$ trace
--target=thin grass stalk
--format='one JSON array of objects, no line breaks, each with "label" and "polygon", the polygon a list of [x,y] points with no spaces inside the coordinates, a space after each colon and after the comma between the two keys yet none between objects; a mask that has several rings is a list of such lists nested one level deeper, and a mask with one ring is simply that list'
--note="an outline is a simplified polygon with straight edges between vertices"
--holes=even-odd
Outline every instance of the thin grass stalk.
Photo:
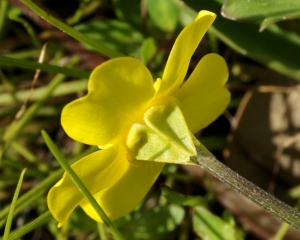
[{"label": "thin grass stalk", "polygon": [[124,239],[123,237],[117,229],[115,225],[109,218],[93,196],[86,187],[81,181],[80,179],[73,170],[60,152],[47,133],[43,130],[42,131],[42,135],[44,139],[45,142],[52,153],[57,160],[65,171],[66,171],[71,179],[78,188],[78,189],[90,203],[104,223],[108,228],[114,237],[115,239],[120,240]]},{"label": "thin grass stalk", "polygon": [[14,194],[10,208],[5,227],[3,240],[8,240],[9,238],[10,231],[13,218],[14,212],[14,211],[19,194],[22,184],[24,175],[26,171],[26,167],[21,173],[16,189]]}]

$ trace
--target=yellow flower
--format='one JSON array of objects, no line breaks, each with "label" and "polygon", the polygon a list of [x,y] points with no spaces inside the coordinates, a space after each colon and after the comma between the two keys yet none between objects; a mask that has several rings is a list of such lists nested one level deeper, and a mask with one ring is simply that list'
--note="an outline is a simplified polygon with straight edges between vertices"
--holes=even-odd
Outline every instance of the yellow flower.
[{"label": "yellow flower", "polygon": [[[213,13],[206,11],[201,11],[194,22],[185,27],[176,40],[166,65],[162,78],[157,80],[154,84],[150,72],[141,62],[133,58],[125,57],[110,60],[97,67],[92,73],[90,77],[87,96],[74,101],[64,108],[61,119],[63,128],[70,137],[85,144],[96,145],[102,149],[83,158],[71,166],[95,198],[111,220],[124,216],[135,208],[142,200],[167,162],[189,164],[190,157],[196,155],[195,142],[193,134],[205,127],[219,116],[227,106],[230,98],[230,93],[223,87],[228,77],[228,72],[225,61],[218,54],[209,54],[202,58],[186,82],[181,86],[186,75],[191,57],[203,36],[216,17]],[[64,174],[63,178],[50,190],[48,197],[48,205],[51,212],[58,221],[60,226],[64,223],[76,206],[80,205],[89,216],[97,221],[101,220],[89,203],[78,190],[68,175]]]}]

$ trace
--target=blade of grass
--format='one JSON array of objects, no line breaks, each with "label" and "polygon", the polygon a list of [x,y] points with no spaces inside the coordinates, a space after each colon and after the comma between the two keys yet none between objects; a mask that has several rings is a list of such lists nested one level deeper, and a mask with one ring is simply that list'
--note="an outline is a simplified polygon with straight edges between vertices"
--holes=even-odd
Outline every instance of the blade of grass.
[{"label": "blade of grass", "polygon": [[[60,83],[64,80],[65,80],[65,75],[61,74],[57,74],[53,79],[48,86],[46,91],[41,99],[37,102],[32,105],[27,109],[19,120],[12,123],[6,131],[2,139],[2,146],[0,146],[0,164],[1,166],[1,162],[2,156],[5,150],[9,147],[11,143],[20,133],[23,129],[28,123],[36,114],[38,110],[51,96],[53,92]],[[79,60],[77,57],[72,58],[68,65],[71,66],[75,65]]]},{"label": "blade of grass", "polygon": [[4,236],[3,238],[4,240],[8,240],[10,232],[11,226],[11,225],[13,218],[14,211],[18,197],[21,187],[23,180],[24,175],[26,171],[26,167],[21,173],[16,189],[14,194],[12,202],[10,208],[6,224],[4,232]]},{"label": "blade of grass", "polygon": [[[21,228],[15,230],[11,232],[9,239],[10,240],[18,240],[23,236],[33,230],[49,222],[49,220],[53,219],[53,218],[50,212],[48,211],[46,212],[34,220],[29,223],[25,225]],[[0,240],[4,240],[4,238],[0,238]]]},{"label": "blade of grass", "polygon": [[277,232],[275,236],[272,238],[270,239],[273,240],[283,240],[290,227],[290,225],[284,222],[280,227]]},{"label": "blade of grass", "polygon": [[49,172],[49,168],[47,164],[43,162],[39,159],[37,158],[35,154],[30,151],[22,144],[16,141],[13,141],[11,145],[14,150],[22,156],[28,161],[35,165],[35,166],[39,171],[43,173],[47,173]]},{"label": "blade of grass", "polygon": [[9,17],[10,19],[19,23],[22,24],[26,31],[28,35],[29,36],[32,43],[35,47],[40,48],[42,45],[39,39],[38,38],[36,33],[34,29],[29,22],[22,18],[14,14],[10,14]]},{"label": "blade of grass", "polygon": [[82,18],[87,16],[96,11],[102,6],[104,2],[102,1],[85,1],[83,5],[81,9],[81,7],[77,9],[77,10],[74,14],[74,15],[70,17],[66,20],[67,24],[72,25],[74,25],[78,23]]},{"label": "blade of grass", "polygon": [[[290,227],[290,225],[284,222],[280,227],[277,232],[273,237],[271,240],[283,240],[288,231]],[[298,201],[295,207],[295,210],[299,210],[300,204],[300,199],[298,199]]]},{"label": "blade of grass", "polygon": [[[80,92],[81,91],[85,91],[87,88],[87,81],[88,80],[85,79],[81,80],[73,80],[69,82],[65,82],[60,84],[52,93],[52,97],[63,96]],[[31,100],[32,102],[41,100],[43,96],[47,90],[48,86],[44,86],[36,88],[35,89],[32,95]],[[1,100],[0,104],[1,106],[10,105],[14,103],[15,103],[15,101],[13,97],[12,97],[10,93],[1,93]],[[24,102],[28,97],[30,90],[20,90],[15,93],[15,96],[18,102]]]},{"label": "blade of grass", "polygon": [[0,68],[0,78],[3,84],[3,85],[8,91],[7,95],[11,98],[13,103],[18,103],[18,101],[15,95],[15,89],[14,85],[10,82],[6,76],[1,70]]},{"label": "blade of grass", "polygon": [[41,178],[42,179],[46,177],[47,176],[46,173],[44,173],[40,171],[34,167],[33,166],[29,166],[27,167],[26,164],[18,162],[14,160],[12,160],[6,157],[3,157],[2,161],[3,160],[2,164],[3,168],[10,168],[18,170],[23,170],[21,169],[27,168],[26,173],[26,176],[29,177]]},{"label": "blade of grass", "polygon": [[1,39],[4,34],[3,30],[4,28],[5,23],[7,16],[6,11],[7,13],[8,5],[8,0],[4,0],[0,1],[0,41]]},{"label": "blade of grass", "polygon": [[191,161],[195,162],[197,164],[206,171],[221,181],[225,183],[238,192],[244,196],[257,204],[262,207],[269,212],[274,215],[286,222],[300,231],[300,212],[294,209],[288,205],[282,202],[272,195],[266,192],[236,173],[212,156],[205,152],[201,149],[197,148],[198,157],[191,157]]},{"label": "blade of grass", "polygon": [[108,57],[112,58],[121,57],[125,55],[123,54],[115,51],[107,47],[101,43],[94,40],[90,38],[79,32],[73,28],[65,24],[47,13],[36,5],[30,0],[21,0],[21,3],[22,2],[26,5],[33,11],[46,21],[48,22],[62,31],[66,33],[76,39],[80,42],[84,44],[86,44],[90,46],[100,53]]},{"label": "blade of grass", "polygon": [[100,206],[93,196],[79,178],[70,166],[51,139],[48,135],[43,129],[42,131],[42,135],[46,144],[54,156],[60,164],[64,170],[68,173],[70,177],[79,190],[89,202],[103,221],[106,226],[108,227],[115,239],[124,239],[117,229],[115,225],[108,217],[104,211]]},{"label": "blade of grass", "polygon": [[106,235],[105,225],[102,223],[97,222],[97,227],[99,234],[101,240],[108,240],[107,233]]},{"label": "blade of grass", "polygon": [[[27,192],[22,195],[18,200],[16,204],[16,208],[15,209],[14,214],[16,214],[20,212],[27,206],[33,203],[43,195],[52,186],[62,177],[64,170],[61,168],[54,172],[49,176],[33,188]],[[70,163],[73,163],[85,156],[93,152],[97,149],[99,148],[93,146],[88,149],[75,157],[75,158],[70,161]],[[0,213],[0,229],[3,225],[4,227],[6,217],[4,217],[8,214],[10,206],[6,206]]]},{"label": "blade of grass", "polygon": [[0,65],[4,65],[18,67],[22,68],[33,69],[34,70],[39,69],[46,72],[53,73],[59,73],[64,74],[71,77],[80,78],[89,78],[90,72],[81,70],[74,69],[63,67],[56,66],[44,63],[38,63],[36,62],[23,59],[17,59],[4,56],[0,56]]}]

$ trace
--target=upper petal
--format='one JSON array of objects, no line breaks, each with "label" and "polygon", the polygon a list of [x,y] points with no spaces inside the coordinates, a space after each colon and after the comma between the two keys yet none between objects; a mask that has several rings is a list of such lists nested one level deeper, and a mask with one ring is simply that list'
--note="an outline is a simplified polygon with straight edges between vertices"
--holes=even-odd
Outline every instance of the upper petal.
[{"label": "upper petal", "polygon": [[76,140],[88,144],[97,145],[104,149],[114,144],[122,135],[126,133],[132,124],[142,117],[145,108],[154,95],[155,91],[153,85],[153,80],[151,75],[147,68],[139,61],[133,58],[127,57],[123,57],[110,60],[97,67],[92,73],[89,80],[88,95],[69,104],[63,109],[61,121],[64,129],[70,137]]},{"label": "upper petal", "polygon": [[[115,183],[127,170],[130,164],[126,159],[125,149],[112,147],[110,148],[98,151],[87,156],[72,165],[73,169],[81,180],[92,194],[94,194]],[[65,173],[62,178],[49,192],[47,200],[49,209],[52,214],[59,222],[59,227],[64,223],[71,213],[80,203],[84,198],[83,194],[78,189],[70,178],[68,174]]]},{"label": "upper petal", "polygon": [[[137,165],[130,165],[125,174],[114,184],[100,192],[94,195],[95,198],[108,216],[112,221],[127,214],[136,208],[145,196],[155,181],[165,164],[153,162],[141,162],[139,161]],[[88,202],[85,199],[80,205],[89,216],[97,221],[102,222],[102,221]]]},{"label": "upper petal", "polygon": [[157,96],[167,95],[173,94],[180,86],[185,76],[192,56],[199,43],[210,26],[216,17],[214,13],[207,11],[200,11],[195,21],[191,23],[186,27],[183,30],[179,35],[176,40],[169,56],[158,91]]},{"label": "upper petal", "polygon": [[174,96],[179,100],[181,110],[185,118],[187,124],[190,130],[195,133],[205,127],[217,118],[226,108],[230,100],[230,93],[224,86],[228,78],[228,71],[226,63],[222,57],[216,54],[208,54],[202,58],[189,78]]}]

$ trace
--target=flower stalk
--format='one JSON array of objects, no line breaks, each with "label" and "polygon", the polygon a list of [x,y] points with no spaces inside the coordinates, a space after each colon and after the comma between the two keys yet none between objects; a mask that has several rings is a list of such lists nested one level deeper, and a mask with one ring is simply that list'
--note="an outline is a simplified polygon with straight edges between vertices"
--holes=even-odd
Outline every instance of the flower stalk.
[{"label": "flower stalk", "polygon": [[292,207],[281,201],[269,193],[263,190],[241,176],[226,166],[211,155],[199,148],[197,148],[197,157],[191,157],[191,161],[193,161],[203,169],[221,181],[225,183],[238,192],[244,196],[257,204],[262,207],[269,212],[274,215],[286,222],[300,231],[300,212],[292,208]]}]

